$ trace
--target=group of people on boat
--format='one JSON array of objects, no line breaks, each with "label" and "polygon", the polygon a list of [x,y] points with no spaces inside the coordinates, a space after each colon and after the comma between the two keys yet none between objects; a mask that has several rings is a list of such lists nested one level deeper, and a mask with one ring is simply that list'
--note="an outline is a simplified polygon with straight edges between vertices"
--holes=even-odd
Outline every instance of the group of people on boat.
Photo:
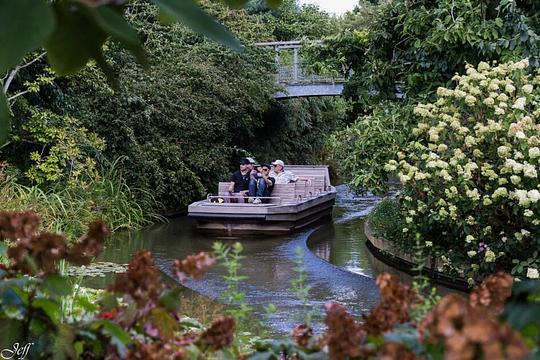
[{"label": "group of people on boat", "polygon": [[230,195],[254,204],[268,203],[275,184],[285,184],[298,181],[304,181],[309,182],[309,178],[296,176],[292,171],[285,170],[285,163],[281,160],[276,160],[271,163],[264,162],[258,165],[253,158],[247,157],[242,157],[239,163],[239,169],[232,174],[228,190]]}]

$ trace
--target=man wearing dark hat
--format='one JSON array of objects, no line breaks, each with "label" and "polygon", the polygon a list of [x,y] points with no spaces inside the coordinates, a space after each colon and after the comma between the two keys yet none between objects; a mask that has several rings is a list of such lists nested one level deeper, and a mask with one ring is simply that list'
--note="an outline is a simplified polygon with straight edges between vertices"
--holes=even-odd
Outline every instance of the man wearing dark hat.
[{"label": "man wearing dark hat", "polygon": [[235,193],[244,195],[248,192],[249,188],[250,174],[250,161],[245,158],[240,158],[239,169],[232,174],[228,190],[230,194]]}]

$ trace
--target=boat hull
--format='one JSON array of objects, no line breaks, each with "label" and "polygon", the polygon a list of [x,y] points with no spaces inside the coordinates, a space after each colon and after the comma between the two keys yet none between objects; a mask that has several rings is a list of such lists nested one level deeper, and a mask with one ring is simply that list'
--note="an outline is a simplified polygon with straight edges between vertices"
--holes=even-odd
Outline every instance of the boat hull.
[{"label": "boat hull", "polygon": [[288,204],[277,206],[268,205],[234,204],[219,204],[215,206],[208,206],[208,202],[198,202],[189,206],[189,216],[197,220],[198,231],[215,236],[238,237],[265,235],[284,235],[303,228],[318,221],[331,218],[333,206],[335,201],[335,193],[331,192],[294,204]]}]

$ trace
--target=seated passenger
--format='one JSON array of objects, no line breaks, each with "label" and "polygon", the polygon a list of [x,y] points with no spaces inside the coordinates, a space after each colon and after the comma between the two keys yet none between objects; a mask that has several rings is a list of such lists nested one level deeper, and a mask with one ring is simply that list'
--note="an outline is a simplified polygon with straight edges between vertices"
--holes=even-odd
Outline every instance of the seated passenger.
[{"label": "seated passenger", "polygon": [[272,163],[273,167],[272,171],[269,175],[275,178],[275,184],[285,184],[298,181],[298,180],[303,181],[310,183],[310,178],[300,176],[300,177],[296,176],[290,171],[286,171],[284,167],[284,162],[281,160],[277,160]]},{"label": "seated passenger", "polygon": [[247,194],[249,190],[250,172],[250,161],[245,158],[241,158],[240,161],[239,169],[232,174],[228,190],[231,195],[236,194],[243,196]]},{"label": "seated passenger", "polygon": [[268,164],[262,164],[259,168],[261,172],[254,173],[252,177],[249,184],[249,197],[255,197],[253,204],[268,203],[270,199],[263,199],[269,197],[270,197],[275,181],[274,177],[269,176],[271,166]]}]

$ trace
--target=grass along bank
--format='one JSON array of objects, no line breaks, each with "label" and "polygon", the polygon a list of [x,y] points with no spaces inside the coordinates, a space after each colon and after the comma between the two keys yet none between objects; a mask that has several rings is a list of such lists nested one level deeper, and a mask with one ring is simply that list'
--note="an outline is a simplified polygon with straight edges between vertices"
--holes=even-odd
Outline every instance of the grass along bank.
[{"label": "grass along bank", "polygon": [[34,210],[41,218],[43,228],[48,231],[64,233],[69,239],[74,239],[82,235],[87,230],[87,224],[99,219],[107,223],[111,230],[140,228],[158,221],[163,221],[163,217],[153,212],[157,207],[156,199],[148,191],[130,186],[119,169],[119,165],[122,159],[118,159],[108,165],[102,167],[100,172],[82,181],[67,185],[59,184],[45,189],[35,185],[23,185],[17,178],[12,169],[6,165],[0,167],[0,201],[2,208],[21,211]]}]

